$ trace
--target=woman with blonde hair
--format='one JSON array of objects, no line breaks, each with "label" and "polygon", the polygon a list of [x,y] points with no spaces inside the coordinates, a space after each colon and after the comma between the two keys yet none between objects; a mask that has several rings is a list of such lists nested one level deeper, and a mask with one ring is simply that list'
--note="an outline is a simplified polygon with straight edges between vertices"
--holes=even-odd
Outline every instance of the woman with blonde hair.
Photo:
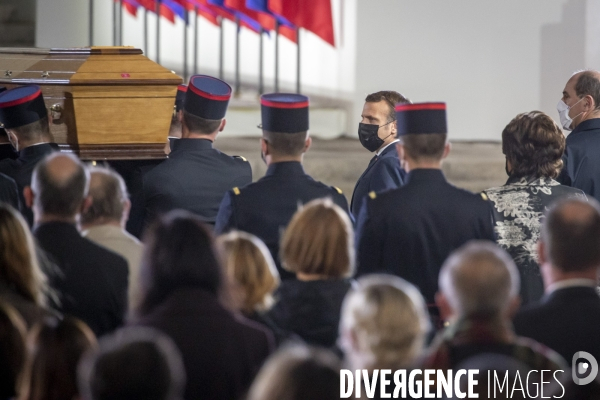
[{"label": "woman with blonde hair", "polygon": [[344,297],[352,284],[350,277],[354,271],[355,255],[353,244],[353,229],[348,215],[330,199],[317,199],[306,204],[295,214],[285,231],[280,246],[282,265],[285,270],[296,274],[296,280],[284,280],[276,293],[276,303],[268,314],[278,326],[287,331],[293,332],[309,344],[330,347],[334,346],[336,341],[341,305]]},{"label": "woman with blonde hair", "polygon": [[401,278],[389,275],[371,275],[358,280],[357,287],[350,291],[344,300],[340,325],[340,346],[344,352],[350,369],[403,369],[411,365],[422,351],[430,324],[424,299],[416,287]]},{"label": "woman with blonde hair", "polygon": [[14,307],[21,315],[29,328],[45,317],[55,314],[46,308],[46,297],[47,291],[46,278],[39,268],[33,239],[25,221],[18,211],[7,205],[0,202],[0,299]]}]

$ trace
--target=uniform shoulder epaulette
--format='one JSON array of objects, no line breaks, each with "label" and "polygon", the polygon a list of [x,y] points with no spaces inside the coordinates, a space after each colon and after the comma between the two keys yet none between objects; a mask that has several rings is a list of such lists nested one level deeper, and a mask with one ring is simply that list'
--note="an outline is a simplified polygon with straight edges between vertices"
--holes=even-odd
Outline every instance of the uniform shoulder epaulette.
[{"label": "uniform shoulder epaulette", "polygon": [[489,199],[487,195],[483,192],[480,193],[480,194],[482,198],[484,201],[488,201]]},{"label": "uniform shoulder epaulette", "polygon": [[240,159],[245,162],[247,162],[247,159],[245,157],[237,155],[231,156],[234,158]]},{"label": "uniform shoulder epaulette", "polygon": [[339,194],[343,194],[343,192],[339,187],[333,186],[333,187],[337,192]]},{"label": "uniform shoulder epaulette", "polygon": [[376,191],[373,191],[369,192],[368,196],[372,199],[375,199],[377,196],[375,192]]},{"label": "uniform shoulder epaulette", "polygon": [[232,190],[235,195],[240,195],[240,193],[241,193],[239,188],[238,187],[234,187]]}]

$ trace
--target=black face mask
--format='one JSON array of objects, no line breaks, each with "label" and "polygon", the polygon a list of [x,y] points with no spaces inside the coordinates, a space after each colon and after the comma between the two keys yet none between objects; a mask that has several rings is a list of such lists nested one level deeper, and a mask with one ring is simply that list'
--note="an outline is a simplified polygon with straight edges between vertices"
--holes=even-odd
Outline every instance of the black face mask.
[{"label": "black face mask", "polygon": [[382,139],[378,136],[378,132],[379,128],[385,126],[395,121],[391,121],[381,126],[374,124],[369,124],[359,123],[358,135],[361,143],[365,148],[371,152],[378,150],[384,143],[384,139]]}]

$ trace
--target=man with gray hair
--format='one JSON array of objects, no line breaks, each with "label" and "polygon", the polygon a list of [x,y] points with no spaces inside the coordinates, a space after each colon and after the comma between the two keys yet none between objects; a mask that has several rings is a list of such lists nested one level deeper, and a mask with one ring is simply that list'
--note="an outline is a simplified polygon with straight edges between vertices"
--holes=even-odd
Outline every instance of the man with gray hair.
[{"label": "man with gray hair", "polygon": [[537,303],[519,311],[514,320],[515,331],[519,334],[536,340],[554,349],[566,359],[570,361],[576,352],[585,351],[600,361],[600,322],[600,298],[596,290],[597,280],[600,269],[600,204],[591,198],[589,202],[577,199],[569,199],[557,203],[550,209],[542,226],[541,239],[538,245],[538,255],[545,286],[545,296]]},{"label": "man with gray hair", "polygon": [[491,242],[479,241],[471,241],[451,254],[442,266],[439,277],[439,286],[440,290],[436,296],[436,302],[447,325],[446,329],[439,334],[423,362],[423,368],[442,369],[453,369],[463,361],[476,355],[485,353],[502,354],[516,359],[533,369],[554,371],[566,367],[564,360],[557,354],[534,341],[514,336],[511,326],[511,318],[519,306],[519,277],[517,269],[510,256],[503,250]]},{"label": "man with gray hair", "polygon": [[24,194],[27,206],[33,209],[35,225],[34,234],[41,248],[52,262],[58,267],[59,271],[49,274],[49,284],[60,296],[60,302],[57,306],[58,311],[75,316],[87,323],[98,337],[122,325],[127,307],[127,294],[128,276],[127,261],[122,257],[82,237],[77,226],[80,213],[90,206],[90,200],[87,196],[89,184],[89,172],[79,159],[71,155],[59,153],[53,153],[38,163],[33,172],[31,187],[25,187]]},{"label": "man with gray hair", "polygon": [[139,299],[138,289],[139,273],[143,247],[139,240],[127,232],[125,228],[131,206],[125,182],[119,174],[109,168],[99,167],[91,167],[90,172],[89,196],[92,204],[81,214],[81,221],[83,236],[102,246],[107,248],[122,256],[127,260],[129,268],[129,288],[128,292],[129,308],[132,309]]},{"label": "man with gray hair", "polygon": [[576,73],[569,79],[564,88],[562,97],[557,106],[561,124],[564,130],[573,131],[567,136],[565,151],[563,157],[563,169],[558,179],[560,183],[580,189],[600,201],[600,159],[598,155],[600,151],[600,71],[587,70]]}]

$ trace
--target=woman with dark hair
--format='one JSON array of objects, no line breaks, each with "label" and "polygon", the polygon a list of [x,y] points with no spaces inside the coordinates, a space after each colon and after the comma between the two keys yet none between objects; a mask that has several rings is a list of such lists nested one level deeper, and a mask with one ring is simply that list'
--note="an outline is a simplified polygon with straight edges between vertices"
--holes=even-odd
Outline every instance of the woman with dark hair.
[{"label": "woman with dark hair", "polygon": [[187,378],[185,399],[238,399],[245,393],[263,362],[273,349],[273,338],[271,333],[260,325],[232,314],[222,303],[227,294],[212,235],[199,218],[187,212],[173,211],[156,222],[149,231],[145,239],[146,246],[141,268],[141,288],[142,298],[134,324],[156,328],[170,336],[182,352]]},{"label": "woman with dark hair", "polygon": [[0,300],[0,400],[9,400],[23,395],[24,391],[24,371],[26,363],[26,343],[25,341],[26,329],[25,323],[15,309],[8,304]]},{"label": "woman with dark hair", "polygon": [[29,328],[46,317],[54,315],[54,313],[45,307],[48,290],[46,283],[46,276],[42,273],[38,264],[33,238],[25,221],[18,211],[7,205],[0,202],[0,298],[15,308],[21,315]]},{"label": "woman with dark hair", "polygon": [[83,322],[73,317],[66,317],[63,319],[47,318],[44,322],[36,325],[32,330],[30,339],[31,355],[31,368],[29,372],[29,400],[53,400],[76,399],[79,395],[77,384],[77,366],[84,353],[97,346],[96,337],[89,327]]},{"label": "woman with dark hair", "polygon": [[498,244],[512,256],[520,272],[521,284],[521,296],[523,305],[541,299],[544,289],[537,258],[537,245],[540,235],[541,220],[547,207],[556,200],[563,197],[587,197],[581,190],[561,185],[556,180],[563,166],[562,158],[565,148],[565,139],[560,127],[547,115],[539,110],[517,115],[505,128],[502,133],[502,148],[506,158],[506,171],[509,177],[504,186],[489,189],[483,192],[494,205],[494,221]]}]

